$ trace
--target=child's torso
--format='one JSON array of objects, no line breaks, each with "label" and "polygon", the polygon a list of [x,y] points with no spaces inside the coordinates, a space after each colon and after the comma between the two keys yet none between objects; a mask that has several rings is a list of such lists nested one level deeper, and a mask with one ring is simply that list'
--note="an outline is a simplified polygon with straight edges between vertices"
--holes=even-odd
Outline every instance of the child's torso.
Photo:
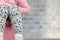
[{"label": "child's torso", "polygon": [[8,6],[12,5],[16,5],[18,3],[14,0],[0,0],[0,5],[10,5]]}]

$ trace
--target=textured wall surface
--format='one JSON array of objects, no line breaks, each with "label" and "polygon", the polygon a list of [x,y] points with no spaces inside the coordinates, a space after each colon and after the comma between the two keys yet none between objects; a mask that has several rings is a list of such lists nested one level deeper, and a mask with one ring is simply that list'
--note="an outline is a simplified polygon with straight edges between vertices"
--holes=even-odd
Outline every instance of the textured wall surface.
[{"label": "textured wall surface", "polygon": [[60,7],[59,9],[60,5],[59,3],[60,1],[58,0],[27,0],[31,8],[31,12],[27,15],[22,15],[23,19],[23,27],[24,31],[23,29],[24,38],[35,38],[48,37],[60,37],[60,30],[59,32],[60,26],[60,20],[59,22],[60,18],[59,20],[60,14]]},{"label": "textured wall surface", "polygon": [[[46,23],[43,21],[43,20],[45,13],[46,15],[45,10],[45,5],[46,7],[45,3],[46,5],[46,0],[27,0],[31,8],[31,12],[27,15],[23,15],[23,25],[24,31],[23,35],[24,33],[24,38],[38,38],[42,36],[42,33],[46,32],[43,30],[45,29],[40,29],[44,27],[42,25]],[[43,16],[43,17],[42,18],[42,16]]]}]

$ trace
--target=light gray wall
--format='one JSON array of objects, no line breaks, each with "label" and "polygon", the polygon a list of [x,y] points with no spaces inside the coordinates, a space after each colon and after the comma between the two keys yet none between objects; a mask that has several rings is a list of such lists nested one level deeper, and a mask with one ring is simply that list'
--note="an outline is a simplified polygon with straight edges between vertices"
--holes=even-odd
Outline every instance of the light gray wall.
[{"label": "light gray wall", "polygon": [[[42,35],[45,31],[42,30],[44,29],[40,29],[44,27],[42,25],[46,23],[43,21],[42,21],[44,18],[45,13],[46,15],[45,9],[46,5],[44,4],[46,4],[46,0],[27,0],[29,5],[30,5],[31,9],[31,12],[27,15],[22,15],[23,19],[23,27],[24,31],[23,29],[24,38],[37,38],[42,37]],[[43,17],[42,18],[42,16],[43,16]]]},{"label": "light gray wall", "polygon": [[48,37],[55,37],[53,38],[59,37],[60,39],[60,0],[28,0],[28,2],[31,8],[31,13],[30,11],[29,15],[22,15],[23,17],[23,25],[24,31],[23,29],[24,34],[23,32],[24,35],[24,38],[35,38]]}]

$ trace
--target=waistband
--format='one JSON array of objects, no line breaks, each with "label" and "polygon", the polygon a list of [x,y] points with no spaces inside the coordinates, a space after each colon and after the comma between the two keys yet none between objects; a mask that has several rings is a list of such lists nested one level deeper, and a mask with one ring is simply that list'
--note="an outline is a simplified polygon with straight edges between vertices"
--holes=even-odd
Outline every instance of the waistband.
[{"label": "waistband", "polygon": [[0,5],[0,7],[16,7],[20,9],[20,6],[16,5],[9,5],[11,6],[7,5]]},{"label": "waistband", "polygon": [[18,5],[0,5],[1,6],[13,6],[20,7]]}]

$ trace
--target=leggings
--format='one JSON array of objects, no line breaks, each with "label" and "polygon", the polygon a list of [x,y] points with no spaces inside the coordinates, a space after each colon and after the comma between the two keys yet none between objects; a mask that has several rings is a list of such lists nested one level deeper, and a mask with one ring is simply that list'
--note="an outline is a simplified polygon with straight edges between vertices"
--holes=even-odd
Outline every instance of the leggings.
[{"label": "leggings", "polygon": [[14,27],[15,33],[23,34],[22,33],[22,29],[23,31],[22,26],[22,19],[20,9],[20,7],[15,5],[11,6],[13,5],[9,6],[5,5],[0,5],[0,32],[4,32],[6,21],[9,14],[11,22],[13,29]]}]

